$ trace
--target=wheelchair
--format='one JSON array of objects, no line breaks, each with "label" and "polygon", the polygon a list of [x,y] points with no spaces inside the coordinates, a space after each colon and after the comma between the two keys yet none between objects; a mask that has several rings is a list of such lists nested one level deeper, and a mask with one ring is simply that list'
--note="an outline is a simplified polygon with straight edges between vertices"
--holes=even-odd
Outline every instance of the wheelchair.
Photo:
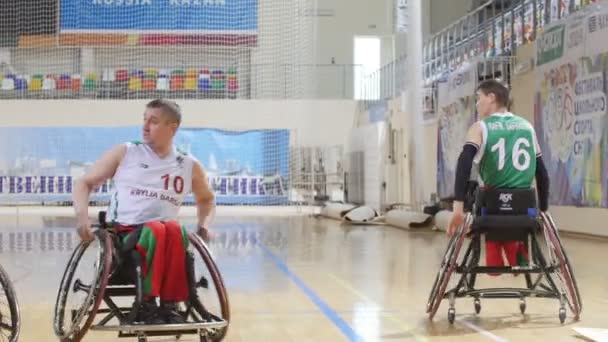
[{"label": "wheelchair", "polygon": [[13,286],[6,272],[2,266],[0,266],[0,291],[3,291],[0,295],[6,298],[6,301],[0,310],[0,341],[6,341],[13,342],[17,341],[19,337],[21,320],[20,315],[20,311]]},{"label": "wheelchair", "polygon": [[[566,321],[566,305],[570,310],[575,320],[579,319],[582,308],[581,298],[572,267],[561,242],[556,225],[550,214],[537,210],[535,189],[480,189],[475,182],[470,182],[465,208],[465,222],[450,239],[428,299],[426,310],[432,321],[442,301],[447,298],[449,303],[448,322],[453,325],[455,318],[455,299],[460,298],[473,298],[475,311],[478,315],[481,310],[481,298],[494,299],[519,299],[521,315],[526,312],[526,297],[551,298],[559,301],[558,315],[561,325]],[[479,266],[483,238],[494,241],[523,241],[529,260],[523,265],[515,265],[499,267]],[[525,288],[488,288],[480,289],[475,287],[477,274],[523,274],[525,281]],[[471,239],[462,257],[461,252],[466,239]]]},{"label": "wheelchair", "polygon": [[[141,263],[137,261],[129,268],[123,251],[118,248],[119,244],[118,235],[105,223],[105,212],[100,212],[99,221],[93,242],[79,244],[72,253],[61,281],[55,304],[53,325],[56,336],[63,342],[80,341],[89,330],[118,332],[118,337],[137,337],[139,342],[147,341],[147,337],[158,336],[174,336],[179,339],[182,335],[198,335],[201,341],[221,341],[226,335],[230,320],[230,314],[228,298],[224,283],[213,258],[204,241],[194,233],[188,232],[189,247],[187,254],[189,264],[188,279],[190,291],[189,299],[183,303],[179,303],[178,312],[186,322],[182,324],[147,325],[136,321],[139,305],[143,301],[141,269]],[[137,252],[131,250],[132,256],[136,261],[139,257]],[[78,267],[88,261],[92,261],[92,266]]]}]

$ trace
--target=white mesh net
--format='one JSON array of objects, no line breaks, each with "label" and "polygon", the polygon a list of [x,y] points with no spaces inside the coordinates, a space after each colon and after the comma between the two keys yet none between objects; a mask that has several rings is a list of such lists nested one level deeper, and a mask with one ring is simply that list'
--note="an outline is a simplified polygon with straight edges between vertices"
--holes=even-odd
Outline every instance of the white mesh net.
[{"label": "white mesh net", "polygon": [[181,98],[301,98],[310,96],[312,77],[315,73],[312,65],[313,19],[305,13],[311,8],[312,0],[42,0],[35,3],[24,1],[2,2],[0,9],[0,58],[2,78],[7,79],[1,93],[3,98],[38,97],[148,98],[154,96]]},{"label": "white mesh net", "polygon": [[[0,99],[92,99],[107,100],[163,98],[232,100],[267,99],[304,99],[318,97],[317,83],[328,84],[324,78],[340,84],[328,97],[345,97],[348,80],[344,68],[315,65],[315,13],[313,0],[41,0],[35,1],[0,1]],[[330,171],[314,171],[316,164],[323,164],[324,145],[316,153],[321,159],[307,161],[307,167],[298,167],[310,152],[298,147],[293,130],[249,130],[245,124],[240,131],[184,128],[178,137],[178,145],[194,154],[207,169],[219,203],[248,205],[308,203],[343,188],[339,162],[333,162]],[[71,184],[107,149],[114,144],[139,138],[138,126],[120,128],[112,127],[2,128],[4,152],[0,154],[0,204],[51,203],[71,201]],[[93,195],[92,200],[107,203],[110,189],[107,183]],[[340,160],[341,154],[332,152],[331,160]],[[223,142],[212,147],[215,140]]]}]

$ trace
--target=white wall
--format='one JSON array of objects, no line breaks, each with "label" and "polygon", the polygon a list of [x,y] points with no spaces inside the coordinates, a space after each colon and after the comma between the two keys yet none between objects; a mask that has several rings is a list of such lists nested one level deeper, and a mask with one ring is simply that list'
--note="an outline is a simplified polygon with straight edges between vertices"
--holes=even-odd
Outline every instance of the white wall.
[{"label": "white wall", "polygon": [[394,59],[393,36],[393,12],[394,0],[325,0],[316,2],[319,10],[333,12],[333,16],[319,16],[314,18],[315,36],[314,34],[315,64],[327,64],[336,63],[336,67],[325,67],[317,79],[318,81],[315,85],[317,89],[317,94],[325,94],[329,96],[336,93],[336,89],[342,89],[346,83],[346,96],[352,96],[353,88],[354,72],[353,68],[343,67],[338,65],[354,65],[354,36],[377,36],[381,38],[381,64],[386,64]]},{"label": "white wall", "polygon": [[431,34],[435,33],[439,31],[465,15],[472,9],[473,0],[426,0],[430,2],[430,30]]},{"label": "white wall", "polygon": [[324,0],[318,2],[318,8],[323,9],[331,9],[335,12],[334,16],[316,17],[317,29],[317,63],[331,63],[331,57],[335,58],[336,64],[352,64],[354,60],[353,53],[353,36],[384,36],[391,35],[393,31],[393,0]]},{"label": "white wall", "polygon": [[[245,101],[177,100],[183,111],[183,127],[202,127],[232,129],[252,129],[275,128],[293,129],[294,143],[299,146],[316,146],[346,144],[353,121],[356,105],[354,101],[331,100],[321,101],[275,101],[251,100]],[[0,115],[0,125],[5,127],[28,126],[40,127],[49,126],[123,126],[138,125],[142,123],[142,117],[146,101],[136,100],[117,101],[81,100],[42,100],[36,101],[14,100],[4,100],[2,104],[2,111]]]}]

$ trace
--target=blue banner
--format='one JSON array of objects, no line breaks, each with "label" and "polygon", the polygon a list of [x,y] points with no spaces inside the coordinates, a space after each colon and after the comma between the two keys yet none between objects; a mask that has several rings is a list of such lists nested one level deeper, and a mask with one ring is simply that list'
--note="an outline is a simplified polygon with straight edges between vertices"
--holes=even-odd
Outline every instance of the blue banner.
[{"label": "blue banner", "polygon": [[[113,145],[141,139],[141,127],[60,127],[29,128],[0,128],[0,203],[19,202],[41,202],[70,201],[74,181],[108,149]],[[288,201],[286,184],[289,170],[289,130],[270,130],[232,131],[198,128],[181,128],[175,139],[176,147],[191,154],[202,163],[217,197],[217,204],[282,204]],[[91,201],[106,201],[110,199],[111,183],[109,180],[92,194]],[[193,200],[190,194],[186,201]]]},{"label": "blue banner", "polygon": [[232,34],[253,33],[257,30],[258,12],[258,0],[61,0],[60,15],[60,27],[62,32],[87,32],[130,33],[134,32],[143,33],[179,33]]}]

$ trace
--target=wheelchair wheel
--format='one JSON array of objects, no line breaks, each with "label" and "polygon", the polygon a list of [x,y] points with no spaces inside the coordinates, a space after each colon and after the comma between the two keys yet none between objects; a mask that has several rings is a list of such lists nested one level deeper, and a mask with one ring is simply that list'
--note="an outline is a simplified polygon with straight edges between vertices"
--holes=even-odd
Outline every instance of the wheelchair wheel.
[{"label": "wheelchair wheel", "polygon": [[[62,341],[80,341],[89,329],[95,317],[97,311],[103,299],[104,293],[108,280],[112,262],[112,246],[110,234],[103,230],[97,230],[94,240],[88,243],[81,243],[76,247],[71,256],[61,281],[56,300],[53,323],[56,336]],[[77,274],[78,265],[86,261],[93,261],[93,267],[86,267],[85,272],[90,273],[87,279],[81,281],[82,274]],[[68,307],[68,300],[73,297],[80,297],[75,307]]]},{"label": "wheelchair wheel", "polygon": [[[189,232],[188,236],[189,242],[196,252],[194,258],[202,258],[202,262],[194,262],[195,267],[196,291],[196,295],[191,300],[188,311],[195,311],[199,317],[194,316],[196,320],[207,321],[218,321],[223,320],[230,323],[230,312],[227,292],[221,275],[209,249],[203,240],[196,234]],[[199,336],[201,341],[221,341],[225,336],[228,329],[228,324],[226,327],[209,331],[204,335]],[[212,281],[208,284],[207,276]],[[208,292],[214,292],[213,294]]]},{"label": "wheelchair wheel", "polygon": [[[548,246],[551,264],[559,266],[557,267],[556,272],[561,284],[568,304],[574,316],[575,320],[579,319],[582,308],[580,293],[575,279],[573,270],[559,237],[557,229],[551,216],[546,213],[540,213],[543,221],[543,230],[546,242]],[[560,316],[562,315],[560,311]]]},{"label": "wheelchair wheel", "polygon": [[427,303],[427,312],[429,315],[429,319],[432,320],[438,309],[445,295],[446,289],[452,274],[456,267],[458,257],[466,235],[466,231],[470,225],[472,218],[470,214],[466,215],[464,223],[451,238],[434,283]]},{"label": "wheelchair wheel", "polygon": [[5,305],[9,306],[7,311],[4,306],[4,304],[0,310],[0,341],[5,341],[14,342],[18,340],[20,329],[20,314],[14,289],[10,280],[4,269],[0,265],[0,284],[3,293],[0,295],[5,297],[6,299]]}]

